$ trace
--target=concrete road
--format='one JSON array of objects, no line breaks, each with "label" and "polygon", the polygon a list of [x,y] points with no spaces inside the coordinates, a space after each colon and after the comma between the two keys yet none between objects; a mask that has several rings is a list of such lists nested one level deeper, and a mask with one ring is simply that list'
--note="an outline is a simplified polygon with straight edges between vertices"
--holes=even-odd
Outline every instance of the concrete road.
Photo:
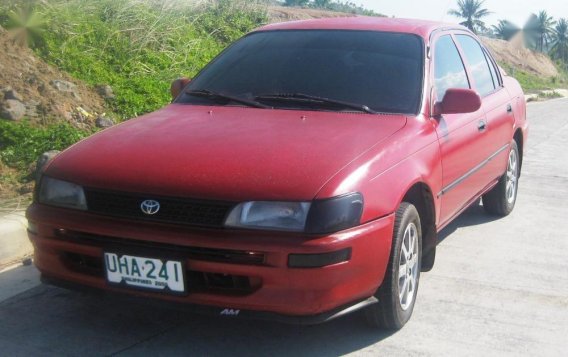
[{"label": "concrete road", "polygon": [[417,355],[511,355],[565,356],[568,346],[568,231],[563,224],[568,218],[568,102],[563,99],[529,105],[529,119],[532,126],[516,210],[510,217],[496,220],[484,214],[480,206],[472,207],[457,221],[442,232],[436,264],[432,272],[423,275],[413,317],[404,329],[393,334],[368,329],[359,313],[324,325],[302,327],[255,321],[212,318],[124,303],[112,298],[102,298],[40,285],[32,267],[19,267],[0,274],[0,297],[0,339],[0,354],[5,355],[169,355],[296,355],[323,356],[348,354],[408,356]]}]

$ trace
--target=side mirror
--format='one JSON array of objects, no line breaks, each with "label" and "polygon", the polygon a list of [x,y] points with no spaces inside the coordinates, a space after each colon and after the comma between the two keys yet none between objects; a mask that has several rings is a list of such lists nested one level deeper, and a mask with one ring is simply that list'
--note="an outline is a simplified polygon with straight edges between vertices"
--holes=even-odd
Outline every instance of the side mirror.
[{"label": "side mirror", "polygon": [[434,118],[443,114],[456,114],[471,113],[480,109],[482,103],[479,94],[473,90],[469,89],[463,89],[453,88],[447,90],[442,101],[438,102],[434,105],[433,114]]},{"label": "side mirror", "polygon": [[177,79],[172,82],[170,89],[172,100],[175,100],[181,92],[187,85],[192,80],[189,78],[183,77]]}]

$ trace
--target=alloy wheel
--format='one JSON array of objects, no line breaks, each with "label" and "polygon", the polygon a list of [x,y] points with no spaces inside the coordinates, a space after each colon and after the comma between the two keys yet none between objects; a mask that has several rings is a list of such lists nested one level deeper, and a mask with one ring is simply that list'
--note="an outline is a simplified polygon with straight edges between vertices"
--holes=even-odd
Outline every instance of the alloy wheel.
[{"label": "alloy wheel", "polygon": [[517,184],[518,180],[518,159],[516,150],[511,150],[509,157],[506,176],[506,198],[508,203],[511,204],[515,201],[516,197]]},{"label": "alloy wheel", "polygon": [[400,306],[405,312],[412,304],[416,290],[416,286],[419,268],[418,263],[418,231],[416,225],[413,223],[409,223],[405,230],[400,252],[398,280],[398,287]]}]

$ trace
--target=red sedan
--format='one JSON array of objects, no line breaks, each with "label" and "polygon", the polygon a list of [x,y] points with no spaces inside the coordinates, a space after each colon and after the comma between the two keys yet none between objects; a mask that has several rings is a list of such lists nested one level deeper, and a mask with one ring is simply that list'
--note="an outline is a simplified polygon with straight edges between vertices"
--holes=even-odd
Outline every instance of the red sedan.
[{"label": "red sedan", "polygon": [[318,323],[364,308],[370,324],[396,330],[410,319],[418,292],[420,272],[430,270],[434,263],[438,232],[481,197],[488,213],[505,216],[514,209],[527,131],[524,95],[517,81],[503,72],[476,36],[463,27],[416,20],[356,17],[292,22],[265,26],[236,41],[190,81],[174,82],[175,101],[160,110],[103,131],[62,152],[44,170],[33,204],[28,208],[29,235],[35,247],[35,262],[45,282],[63,286],[90,288],[160,299],[225,316],[266,318],[303,323]]}]

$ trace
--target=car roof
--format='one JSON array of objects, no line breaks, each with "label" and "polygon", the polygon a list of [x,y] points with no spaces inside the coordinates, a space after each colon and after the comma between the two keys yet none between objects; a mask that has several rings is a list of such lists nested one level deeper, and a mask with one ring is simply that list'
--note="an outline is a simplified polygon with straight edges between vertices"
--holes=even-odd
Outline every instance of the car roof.
[{"label": "car roof", "polygon": [[438,29],[451,28],[469,31],[464,27],[459,25],[425,20],[395,18],[360,16],[354,16],[352,17],[342,17],[294,21],[270,24],[260,28],[254,31],[291,30],[310,30],[314,29],[327,30],[364,30],[390,32],[407,33],[418,35],[424,38],[428,38],[432,32]]}]

